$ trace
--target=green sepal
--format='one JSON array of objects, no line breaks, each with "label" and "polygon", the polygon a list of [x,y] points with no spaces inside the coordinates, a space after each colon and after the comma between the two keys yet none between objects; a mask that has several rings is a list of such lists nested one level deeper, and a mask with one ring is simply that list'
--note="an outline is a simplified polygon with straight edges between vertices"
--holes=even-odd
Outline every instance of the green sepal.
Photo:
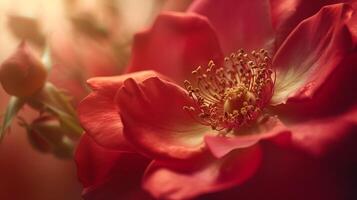
[{"label": "green sepal", "polygon": [[80,125],[75,111],[71,103],[71,98],[62,91],[58,89],[52,84],[48,81],[42,90],[42,91],[28,101],[29,105],[30,105],[37,110],[44,112],[48,112],[57,117],[61,123],[62,126],[68,129],[68,136],[74,138],[78,138],[82,135],[83,130]]}]

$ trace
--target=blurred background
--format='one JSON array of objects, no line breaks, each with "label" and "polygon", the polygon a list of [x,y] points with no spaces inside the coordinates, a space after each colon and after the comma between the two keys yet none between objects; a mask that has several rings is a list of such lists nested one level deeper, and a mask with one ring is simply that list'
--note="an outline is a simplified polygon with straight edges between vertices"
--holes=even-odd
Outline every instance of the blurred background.
[{"label": "blurred background", "polygon": [[[177,1],[167,0],[43,0],[0,0],[0,63],[14,52],[16,48],[22,40],[26,40],[36,53],[42,54],[45,48],[50,48],[53,67],[48,79],[72,97],[73,107],[89,92],[84,82],[88,77],[120,74],[126,65],[130,52],[133,34],[149,25],[158,13],[164,10],[171,10],[180,11],[185,10],[191,0],[183,0]],[[11,130],[5,137],[0,145],[0,199],[23,200],[72,200],[80,199],[81,187],[77,180],[75,164],[72,159],[60,159],[50,154],[45,154],[35,150],[29,141],[24,129],[13,123]],[[0,113],[2,114],[6,108],[9,97],[0,87]],[[37,114],[26,107],[20,111],[20,116],[26,119],[31,119]]]}]

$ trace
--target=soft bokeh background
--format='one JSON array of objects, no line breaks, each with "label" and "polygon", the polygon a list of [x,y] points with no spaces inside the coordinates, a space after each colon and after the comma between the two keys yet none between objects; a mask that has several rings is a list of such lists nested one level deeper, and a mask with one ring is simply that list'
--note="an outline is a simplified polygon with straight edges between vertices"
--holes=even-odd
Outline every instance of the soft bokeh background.
[{"label": "soft bokeh background", "polygon": [[[41,53],[46,45],[52,49],[53,68],[49,80],[72,95],[74,106],[88,92],[84,81],[91,76],[120,74],[123,69],[130,54],[130,47],[133,34],[151,23],[157,14],[162,10],[184,10],[190,1],[153,0],[27,0],[0,0],[0,63],[14,51],[21,40],[26,39],[37,53]],[[14,123],[9,134],[4,139],[0,145],[0,199],[23,200],[70,200],[80,199],[81,187],[77,180],[75,164],[72,160],[61,160],[49,154],[43,154],[33,149],[24,130]],[[4,112],[9,97],[0,87],[0,113]],[[29,120],[36,115],[30,108],[26,108],[21,111],[21,116]]]}]

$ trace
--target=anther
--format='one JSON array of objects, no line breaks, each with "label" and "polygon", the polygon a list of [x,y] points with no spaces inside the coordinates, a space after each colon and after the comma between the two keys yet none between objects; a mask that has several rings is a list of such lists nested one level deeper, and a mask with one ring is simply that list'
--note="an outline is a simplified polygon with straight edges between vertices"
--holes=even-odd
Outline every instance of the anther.
[{"label": "anther", "polygon": [[240,49],[236,53],[232,53],[229,57],[225,57],[223,66],[216,67],[215,63],[211,59],[206,70],[202,72],[201,65],[191,72],[196,78],[195,86],[190,82],[185,79],[184,84],[189,96],[194,102],[194,106],[184,106],[183,109],[191,115],[195,120],[204,125],[210,126],[213,130],[224,130],[228,131],[233,129],[237,129],[258,119],[262,109],[266,106],[272,95],[275,82],[275,73],[271,66],[271,61],[266,50],[262,49],[258,51],[253,51],[249,54]]}]

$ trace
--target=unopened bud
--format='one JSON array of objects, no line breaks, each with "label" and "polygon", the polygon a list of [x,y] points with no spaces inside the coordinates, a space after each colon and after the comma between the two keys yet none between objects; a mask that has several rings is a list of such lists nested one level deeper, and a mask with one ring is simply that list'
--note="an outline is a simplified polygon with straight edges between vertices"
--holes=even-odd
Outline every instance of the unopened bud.
[{"label": "unopened bud", "polygon": [[0,81],[4,89],[8,94],[20,97],[25,97],[30,96],[42,88],[46,80],[47,72],[44,66],[34,52],[32,52],[25,42],[22,42],[17,49],[16,52],[7,59],[1,64],[0,71]]},{"label": "unopened bud", "polygon": [[48,141],[40,134],[36,131],[32,130],[28,130],[28,138],[30,142],[34,148],[41,152],[46,153],[50,152],[52,149],[52,148]]},{"label": "unopened bud", "polygon": [[72,140],[67,136],[66,130],[55,117],[49,116],[41,116],[33,121],[27,128],[29,139],[34,148],[42,152],[47,153],[52,153],[56,156],[62,158],[71,158],[72,156],[74,145]]}]

